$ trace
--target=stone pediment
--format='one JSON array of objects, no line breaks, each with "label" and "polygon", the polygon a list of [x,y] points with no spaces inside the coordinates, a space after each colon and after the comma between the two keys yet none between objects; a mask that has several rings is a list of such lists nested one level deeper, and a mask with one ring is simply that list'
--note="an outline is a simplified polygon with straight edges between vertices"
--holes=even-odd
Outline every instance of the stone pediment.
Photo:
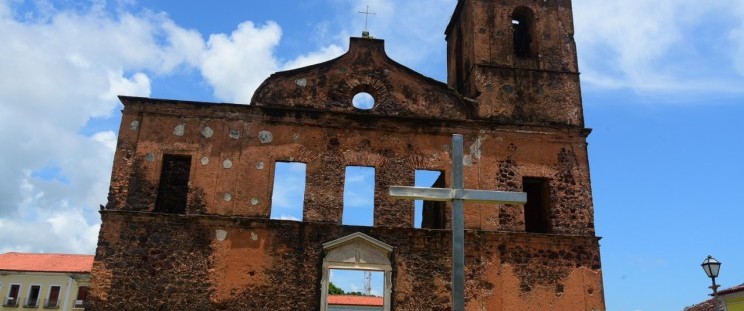
[{"label": "stone pediment", "polygon": [[330,242],[322,244],[326,255],[324,262],[326,264],[339,265],[351,267],[365,267],[370,268],[374,266],[378,267],[391,266],[389,256],[393,249],[387,244],[362,233],[358,232]]},{"label": "stone pediment", "polygon": [[321,284],[321,311],[327,311],[327,300],[331,269],[380,271],[384,273],[383,304],[383,310],[387,311],[390,310],[392,293],[392,266],[389,257],[393,250],[392,246],[362,233],[358,232],[323,244],[323,248],[326,256],[323,260],[323,268]]},{"label": "stone pediment", "polygon": [[[445,84],[422,75],[390,59],[385,53],[383,40],[364,38],[351,38],[349,51],[340,57],[326,62],[297,69],[273,74],[258,88],[252,99],[252,105],[266,107],[286,107],[389,116],[400,116],[445,119],[468,119],[475,110],[473,103],[466,100]],[[360,92],[370,93],[375,98],[375,105],[369,110],[357,109],[352,104],[353,97]]]}]

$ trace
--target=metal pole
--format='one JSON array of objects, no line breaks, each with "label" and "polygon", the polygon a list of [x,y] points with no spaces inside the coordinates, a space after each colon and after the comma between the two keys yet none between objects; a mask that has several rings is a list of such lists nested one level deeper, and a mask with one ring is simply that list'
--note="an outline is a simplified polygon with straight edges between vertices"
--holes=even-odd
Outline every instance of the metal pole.
[{"label": "metal pole", "polygon": [[717,293],[717,288],[720,286],[715,283],[715,277],[712,277],[712,286],[710,287],[713,291],[713,293],[715,304],[715,311],[720,311],[720,304]]},{"label": "metal pole", "polygon": [[[453,245],[452,262],[452,311],[464,311],[464,203],[462,199],[455,198],[453,201],[452,220],[452,241]],[[452,190],[457,191],[464,189],[463,164],[463,136],[458,134],[453,135],[452,158]]]}]

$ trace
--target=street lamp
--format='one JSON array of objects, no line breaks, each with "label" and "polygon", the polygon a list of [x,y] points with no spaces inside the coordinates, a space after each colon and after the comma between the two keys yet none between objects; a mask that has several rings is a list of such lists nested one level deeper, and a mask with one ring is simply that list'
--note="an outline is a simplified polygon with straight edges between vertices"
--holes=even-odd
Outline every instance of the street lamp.
[{"label": "street lamp", "polygon": [[721,286],[716,284],[715,280],[719,273],[721,264],[718,260],[709,255],[704,261],[701,265],[708,277],[712,278],[712,286],[708,287],[713,290],[713,294],[715,303],[715,311],[719,311],[720,309],[719,302],[717,294],[717,288]]}]

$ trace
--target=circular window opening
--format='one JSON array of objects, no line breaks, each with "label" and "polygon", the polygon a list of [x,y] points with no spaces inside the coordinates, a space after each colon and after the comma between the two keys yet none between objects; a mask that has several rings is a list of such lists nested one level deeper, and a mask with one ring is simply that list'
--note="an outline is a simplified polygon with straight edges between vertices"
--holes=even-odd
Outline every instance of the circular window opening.
[{"label": "circular window opening", "polygon": [[360,92],[353,97],[352,102],[353,106],[358,109],[368,110],[373,108],[375,103],[375,99],[374,98],[371,94],[364,92]]}]

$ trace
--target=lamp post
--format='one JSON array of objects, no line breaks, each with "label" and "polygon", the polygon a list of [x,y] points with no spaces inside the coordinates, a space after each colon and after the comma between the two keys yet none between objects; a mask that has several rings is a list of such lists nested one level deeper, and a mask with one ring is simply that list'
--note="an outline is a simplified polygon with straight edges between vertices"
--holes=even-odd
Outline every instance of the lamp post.
[{"label": "lamp post", "polygon": [[721,264],[718,260],[709,255],[704,261],[701,265],[708,277],[712,278],[712,286],[708,287],[713,290],[713,294],[715,303],[715,311],[720,311],[720,307],[717,293],[717,289],[720,285],[716,284],[715,280],[719,273]]}]

